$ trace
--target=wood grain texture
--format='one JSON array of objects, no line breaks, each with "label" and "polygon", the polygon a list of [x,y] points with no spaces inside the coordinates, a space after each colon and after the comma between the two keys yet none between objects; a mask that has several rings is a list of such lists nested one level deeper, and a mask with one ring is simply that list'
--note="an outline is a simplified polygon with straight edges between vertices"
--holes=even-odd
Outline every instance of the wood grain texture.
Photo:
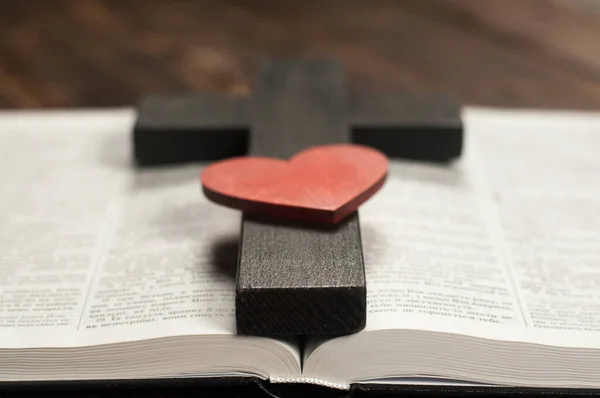
[{"label": "wood grain texture", "polygon": [[299,222],[268,219],[264,217],[244,216],[237,278],[236,311],[237,333],[257,335],[340,334],[356,332],[364,328],[366,321],[366,287],[359,222],[356,213],[339,224],[327,226],[309,225]]},{"label": "wood grain texture", "polygon": [[[335,334],[356,332],[364,327],[366,322],[366,286],[358,214],[354,213],[337,225],[327,226],[277,220],[244,214],[240,243],[236,296],[237,333],[261,335]],[[263,66],[252,103],[251,155],[286,158],[303,149],[318,145],[349,142],[349,132],[344,70],[340,64],[315,60],[297,61],[271,61]]]},{"label": "wood grain texture", "polygon": [[337,60],[301,59],[279,59],[264,61],[253,91],[251,106],[251,126],[250,155],[288,159],[301,150],[317,145],[322,145],[349,142],[349,118],[346,71],[343,64]]},{"label": "wood grain texture", "polygon": [[[146,166],[217,160],[247,154],[251,119],[251,98],[231,96],[214,93],[196,93],[191,94],[152,95],[144,99],[138,107],[138,117],[134,129],[133,157],[139,166]],[[454,160],[462,154],[463,130],[460,104],[454,99],[438,94],[427,93],[353,92],[348,98],[352,142],[375,148],[391,157],[443,162]]]},{"label": "wood grain texture", "polygon": [[600,53],[597,49],[597,39],[600,32],[600,14],[572,0],[508,0],[496,2],[474,0],[326,1],[309,0],[301,2],[262,0],[183,1],[87,0],[0,1],[0,108],[130,106],[147,94],[179,92],[217,92],[243,96],[251,91],[258,63],[262,58],[293,55],[334,56],[343,59],[357,88],[444,92],[469,105],[594,109],[600,109]]},{"label": "wood grain texture", "polygon": [[390,157],[436,162],[450,162],[460,157],[462,153],[464,135],[461,104],[452,98],[437,94],[403,92],[405,93],[368,93],[351,95],[353,113],[352,122],[352,141],[384,152]]},{"label": "wood grain texture", "polygon": [[210,165],[203,170],[201,178],[204,195],[213,202],[249,213],[263,214],[274,217],[321,223],[335,224],[354,212],[383,186],[387,174],[389,161],[383,153],[365,146],[349,144],[332,144],[312,147],[299,152],[287,161],[275,158],[246,156],[223,160]]},{"label": "wood grain texture", "polygon": [[213,93],[197,93],[199,94],[161,95],[153,95],[143,99],[138,107],[138,115],[133,131],[133,157],[137,165],[142,167],[191,162],[219,160],[228,157],[246,155],[248,148],[248,132],[250,120],[247,100]]}]

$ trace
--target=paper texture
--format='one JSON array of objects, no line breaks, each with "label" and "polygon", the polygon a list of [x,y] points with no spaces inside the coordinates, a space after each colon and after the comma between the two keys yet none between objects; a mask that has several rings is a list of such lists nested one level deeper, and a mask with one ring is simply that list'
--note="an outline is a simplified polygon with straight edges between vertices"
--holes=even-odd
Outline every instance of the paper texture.
[{"label": "paper texture", "polygon": [[[501,112],[480,110],[466,113],[467,143],[465,157],[451,168],[398,161],[392,167],[391,176],[383,191],[364,206],[360,211],[368,285],[368,330],[417,327],[479,334],[483,336],[532,340],[545,335],[544,330],[553,332],[550,340],[538,341],[587,345],[594,340],[592,332],[600,331],[600,181],[600,117],[559,118],[546,115],[525,114],[513,120]],[[559,332],[587,332],[587,338],[577,339]]]},{"label": "paper texture", "polygon": [[186,334],[235,334],[234,307],[235,272],[240,219],[237,212],[209,203],[200,192],[200,166],[163,168],[137,172],[129,163],[129,134],[134,114],[125,112],[89,114],[85,117],[32,115],[24,119],[13,116],[2,122],[0,153],[4,166],[0,171],[0,184],[3,188],[0,204],[0,332],[3,346],[73,345],[96,344]]},{"label": "paper texture", "polygon": [[[369,315],[396,312],[398,321],[411,315],[461,319],[487,323],[520,324],[520,314],[506,268],[499,257],[480,205],[479,197],[474,193],[473,183],[461,169],[446,169],[441,167],[397,163],[392,166],[391,177],[384,191],[361,211],[361,217],[368,286]],[[387,327],[387,317],[370,317],[368,329]]]},{"label": "paper texture", "polygon": [[[496,123],[491,124],[493,129],[480,128],[481,132],[477,137],[481,155],[481,172],[488,176],[491,199],[497,207],[499,222],[503,231],[508,262],[514,271],[514,278],[520,294],[526,324],[537,329],[596,332],[600,331],[600,155],[600,119],[575,119],[571,121],[554,117],[538,120],[536,125],[526,120],[519,125],[510,119],[496,117]],[[483,124],[474,124],[473,128],[483,127]]]},{"label": "paper texture", "polygon": [[240,218],[235,212],[210,204],[201,196],[199,184],[199,168],[193,166],[159,171],[137,172],[120,201],[119,215],[116,219],[110,232],[89,293],[79,328],[101,329],[124,325],[151,323],[153,328],[160,328],[163,322],[184,321],[186,333],[207,333],[201,325],[211,325],[211,332],[224,332],[235,333],[234,320],[234,299],[237,240]]},{"label": "paper texture", "polygon": [[600,156],[600,116],[492,111],[475,109],[466,111],[466,154],[451,167],[415,162],[394,161],[386,187],[360,210],[368,293],[367,330],[335,339],[309,338],[304,355],[304,375],[346,383],[455,384],[458,380],[469,383],[550,388],[598,388],[600,351],[598,305],[600,301]]}]

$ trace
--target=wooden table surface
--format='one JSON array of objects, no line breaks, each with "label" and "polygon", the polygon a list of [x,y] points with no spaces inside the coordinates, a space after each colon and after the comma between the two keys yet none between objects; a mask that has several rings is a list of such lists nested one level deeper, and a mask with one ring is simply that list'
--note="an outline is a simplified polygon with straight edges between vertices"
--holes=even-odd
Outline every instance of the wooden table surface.
[{"label": "wooden table surface", "polygon": [[0,8],[0,108],[110,107],[135,104],[144,93],[210,90],[242,95],[250,92],[258,61],[267,56],[334,56],[344,60],[358,89],[386,90],[393,89],[422,90],[450,93],[467,104],[500,106],[587,109],[600,110],[600,6],[597,0],[418,0],[381,1],[315,0],[293,1],[261,0],[180,1],[93,0],[29,1],[1,0]]}]

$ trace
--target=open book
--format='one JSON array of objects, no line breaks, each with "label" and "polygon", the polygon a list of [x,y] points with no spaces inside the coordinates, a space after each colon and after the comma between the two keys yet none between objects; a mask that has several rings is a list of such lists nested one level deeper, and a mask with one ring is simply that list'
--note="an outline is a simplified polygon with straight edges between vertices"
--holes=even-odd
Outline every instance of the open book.
[{"label": "open book", "polygon": [[51,380],[92,380],[182,377],[248,376],[278,382],[309,382],[347,390],[352,383],[450,383],[553,387],[600,387],[600,115],[537,113],[468,109],[465,113],[467,140],[465,157],[450,167],[394,160],[385,188],[360,209],[368,288],[368,317],[366,330],[349,336],[295,340],[235,335],[234,298],[237,241],[240,227],[240,213],[209,203],[201,194],[199,179],[202,164],[137,171],[130,165],[129,138],[135,114],[131,111],[40,113],[7,113],[0,116],[0,381]]}]

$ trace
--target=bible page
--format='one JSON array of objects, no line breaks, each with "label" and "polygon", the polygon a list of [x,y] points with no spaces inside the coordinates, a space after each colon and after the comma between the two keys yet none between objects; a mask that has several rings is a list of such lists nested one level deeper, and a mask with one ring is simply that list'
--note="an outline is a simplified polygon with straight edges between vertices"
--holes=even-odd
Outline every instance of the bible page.
[{"label": "bible page", "polygon": [[115,197],[124,185],[126,177],[118,160],[127,148],[117,146],[126,141],[120,138],[130,124],[131,115],[126,113],[110,116],[104,113],[69,117],[67,113],[37,113],[35,117],[25,112],[5,113],[0,116],[0,156],[3,166],[0,170],[0,184],[2,188],[0,199],[0,332],[2,346],[26,347],[30,344],[46,344],[67,333],[66,341],[73,341],[91,278],[93,265],[98,256],[100,238],[107,228],[107,215],[113,206]]},{"label": "bible page", "polygon": [[[200,166],[174,166],[135,171],[131,161],[130,134],[135,115],[129,109],[124,111],[7,114],[0,117],[0,156],[5,166],[0,171],[0,184],[3,190],[0,199],[0,337],[2,348],[55,347],[71,347],[196,334],[229,335],[241,341],[247,337],[235,336],[235,276],[240,219],[239,212],[209,203],[200,192]],[[296,342],[279,342],[298,355]]]},{"label": "bible page", "polygon": [[[471,335],[486,338],[575,346],[595,347],[600,344],[593,336],[600,324],[600,170],[600,117],[589,115],[556,115],[468,109],[465,115],[466,145],[464,157],[450,166],[404,161],[392,161],[388,182],[380,192],[362,207],[360,212],[368,291],[367,331],[390,329],[419,329]],[[556,331],[576,331],[578,336],[560,334]]]},{"label": "bible page", "polygon": [[482,112],[471,121],[478,134],[474,137],[479,151],[478,166],[485,177],[490,199],[496,207],[498,229],[502,236],[506,263],[512,274],[522,310],[523,322],[527,327],[530,338],[534,342],[585,347],[600,347],[597,336],[600,331],[600,155],[600,115],[588,113],[573,114],[570,118],[568,113],[545,114],[527,113],[511,118],[502,112]]}]

